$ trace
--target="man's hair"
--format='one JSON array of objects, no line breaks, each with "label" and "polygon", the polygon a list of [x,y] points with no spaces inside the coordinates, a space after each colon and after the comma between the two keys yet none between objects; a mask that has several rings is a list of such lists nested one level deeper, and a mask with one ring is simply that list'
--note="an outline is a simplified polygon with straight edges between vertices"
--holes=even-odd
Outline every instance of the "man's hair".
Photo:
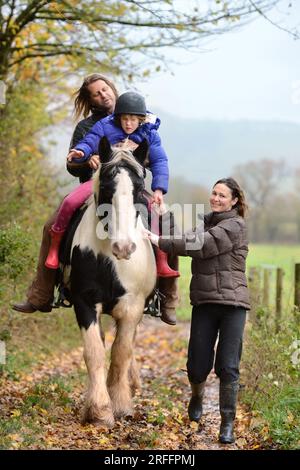
[{"label": "man's hair", "polygon": [[88,75],[84,80],[81,86],[74,94],[75,98],[74,109],[74,114],[76,121],[82,114],[85,119],[93,108],[90,98],[90,93],[88,87],[90,84],[100,80],[104,81],[112,90],[117,100],[118,97],[118,93],[116,88],[112,81],[106,77],[97,73],[93,73],[95,74]]}]

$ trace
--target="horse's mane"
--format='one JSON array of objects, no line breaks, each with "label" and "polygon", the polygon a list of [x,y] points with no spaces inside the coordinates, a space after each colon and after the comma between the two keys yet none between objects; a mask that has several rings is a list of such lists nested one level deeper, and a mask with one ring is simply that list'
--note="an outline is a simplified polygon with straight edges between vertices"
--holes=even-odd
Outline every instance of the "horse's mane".
[{"label": "horse's mane", "polygon": [[94,192],[97,192],[99,189],[99,174],[102,167],[109,168],[117,165],[121,163],[125,162],[136,172],[139,177],[143,178],[144,173],[143,166],[136,160],[131,151],[123,148],[117,147],[112,147],[112,156],[109,162],[105,163],[100,163],[98,170],[95,172],[93,177],[94,181],[93,188],[94,186]]},{"label": "horse's mane", "polygon": [[102,164],[102,166],[109,168],[117,165],[121,162],[127,162],[132,169],[137,173],[139,177],[143,177],[143,168],[141,164],[135,159],[132,153],[132,151],[121,148],[112,148],[112,157],[110,161],[106,163]]}]

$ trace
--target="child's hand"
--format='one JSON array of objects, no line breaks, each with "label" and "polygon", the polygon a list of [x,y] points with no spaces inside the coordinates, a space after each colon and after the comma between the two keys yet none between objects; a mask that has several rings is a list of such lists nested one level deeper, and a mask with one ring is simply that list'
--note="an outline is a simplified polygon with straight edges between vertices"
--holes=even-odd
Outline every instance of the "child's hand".
[{"label": "child's hand", "polygon": [[154,200],[154,202],[160,206],[162,203],[163,205],[163,194],[161,190],[160,189],[156,189],[154,192],[153,196]]},{"label": "child's hand", "polygon": [[78,158],[82,158],[84,155],[84,153],[82,151],[74,149],[71,149],[68,155],[67,156],[67,161],[70,162],[74,159]]}]

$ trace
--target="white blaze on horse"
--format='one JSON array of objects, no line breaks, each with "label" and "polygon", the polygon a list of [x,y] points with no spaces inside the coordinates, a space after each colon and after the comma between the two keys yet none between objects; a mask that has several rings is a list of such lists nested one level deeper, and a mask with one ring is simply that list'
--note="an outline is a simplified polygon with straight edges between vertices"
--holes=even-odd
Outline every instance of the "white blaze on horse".
[{"label": "white blaze on horse", "polygon": [[[94,199],[88,206],[74,234],[71,252],[70,288],[77,320],[82,333],[84,345],[84,357],[88,372],[89,382],[84,412],[83,421],[102,424],[111,427],[114,423],[114,418],[132,414],[132,389],[139,387],[139,376],[136,368],[133,349],[137,326],[142,318],[146,300],[153,290],[156,282],[156,267],[154,254],[149,240],[143,237],[143,224],[137,208],[144,186],[143,164],[147,156],[148,145],[145,140],[134,152],[120,148],[112,150],[106,138],[102,138],[100,144],[101,165],[94,178]],[[110,366],[106,380],[105,361],[105,349],[100,329],[100,317],[102,313],[110,313],[116,322],[116,336],[112,346]],[[103,214],[102,208],[111,208],[110,214]]]}]

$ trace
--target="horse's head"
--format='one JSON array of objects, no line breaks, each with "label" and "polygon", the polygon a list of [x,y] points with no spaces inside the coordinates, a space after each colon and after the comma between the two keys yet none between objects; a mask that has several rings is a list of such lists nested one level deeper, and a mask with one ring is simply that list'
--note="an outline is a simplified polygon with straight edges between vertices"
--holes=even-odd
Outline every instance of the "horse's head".
[{"label": "horse's head", "polygon": [[95,199],[98,210],[98,216],[108,234],[111,244],[112,253],[119,259],[129,259],[131,255],[136,249],[136,232],[138,213],[137,206],[142,192],[144,188],[144,173],[143,166],[148,154],[148,144],[145,139],[134,151],[127,150],[120,148],[112,149],[106,137],[102,137],[99,146],[99,152],[101,165],[95,188]]}]

